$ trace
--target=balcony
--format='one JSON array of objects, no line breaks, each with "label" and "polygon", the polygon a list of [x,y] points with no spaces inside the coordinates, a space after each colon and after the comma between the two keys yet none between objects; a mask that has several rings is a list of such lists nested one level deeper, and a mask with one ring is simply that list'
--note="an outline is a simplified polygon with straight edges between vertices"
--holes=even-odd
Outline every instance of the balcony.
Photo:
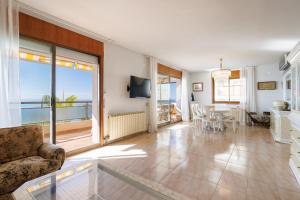
[{"label": "balcony", "polygon": [[181,109],[175,104],[177,103],[171,103],[162,101],[158,101],[157,112],[158,125],[169,123],[174,123],[178,122],[182,120],[182,114]]},{"label": "balcony", "polygon": [[[64,148],[67,152],[93,144],[92,139],[92,135],[91,131],[92,127],[92,101],[77,101],[69,102],[65,101],[61,101],[56,103],[56,143]],[[29,101],[25,102],[21,102],[22,125],[31,124],[38,124],[43,127],[44,137],[45,141],[50,141],[50,107],[49,103],[34,101],[30,102]]]}]

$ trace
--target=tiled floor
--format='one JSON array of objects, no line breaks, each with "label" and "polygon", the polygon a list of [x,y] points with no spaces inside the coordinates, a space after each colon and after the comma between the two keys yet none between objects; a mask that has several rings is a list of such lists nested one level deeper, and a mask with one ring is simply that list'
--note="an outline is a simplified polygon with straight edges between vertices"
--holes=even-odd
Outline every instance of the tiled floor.
[{"label": "tiled floor", "polygon": [[300,189],[288,166],[289,152],[289,145],[274,142],[268,129],[257,127],[239,127],[239,131],[234,134],[229,126],[225,133],[202,132],[200,128],[194,127],[190,124],[180,123],[159,130],[159,134],[143,134],[130,139],[76,156],[78,158],[100,158],[114,165],[151,180],[158,182],[166,187],[182,194],[192,199],[235,199],[239,200],[248,199],[271,200],[276,199],[289,200],[300,200]]},{"label": "tiled floor", "polygon": [[92,138],[91,129],[82,129],[77,131],[73,131],[70,133],[59,133],[57,136],[57,144],[64,148],[67,151],[65,152],[69,152],[80,148],[87,147],[94,144],[92,141]]}]

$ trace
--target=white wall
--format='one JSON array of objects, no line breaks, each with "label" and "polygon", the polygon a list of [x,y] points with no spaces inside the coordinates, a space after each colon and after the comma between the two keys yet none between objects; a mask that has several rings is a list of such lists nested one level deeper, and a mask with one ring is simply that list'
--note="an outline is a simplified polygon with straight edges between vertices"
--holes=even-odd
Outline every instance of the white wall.
[{"label": "white wall", "polygon": [[[202,72],[196,72],[190,73],[190,82],[191,86],[190,87],[189,96],[191,95],[192,91],[192,84],[198,82],[203,82],[203,92],[193,92],[195,99],[195,101],[199,101],[201,104],[206,105],[212,104],[212,91],[211,86],[212,88],[211,77],[211,73],[209,72],[204,71]],[[191,101],[191,96],[190,99]]]},{"label": "white wall", "polygon": [[272,105],[273,101],[278,100],[283,100],[283,95],[282,80],[283,74],[279,70],[279,65],[276,61],[276,63],[261,65],[256,67],[256,81],[258,82],[271,81],[276,81],[277,83],[277,89],[275,90],[257,90],[256,94],[257,104],[257,112],[261,113],[264,111],[269,111],[272,109]]},{"label": "white wall", "polygon": [[[150,78],[149,75],[149,68],[148,59],[144,55],[134,52],[122,47],[108,43],[105,43],[104,48],[104,79],[105,117],[106,115],[105,123],[107,128],[107,118],[108,114],[112,114],[128,112],[142,111],[146,111],[148,99],[129,98],[129,94],[127,91],[127,86],[130,81],[130,75],[146,78]],[[105,134],[107,134],[107,130],[105,127]]]}]

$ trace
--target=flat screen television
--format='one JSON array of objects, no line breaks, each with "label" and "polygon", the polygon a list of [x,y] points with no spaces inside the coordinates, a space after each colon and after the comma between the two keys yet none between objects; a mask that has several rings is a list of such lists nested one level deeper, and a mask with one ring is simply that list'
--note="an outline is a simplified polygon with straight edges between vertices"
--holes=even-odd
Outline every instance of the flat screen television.
[{"label": "flat screen television", "polygon": [[134,76],[131,76],[130,79],[130,86],[129,90],[130,94],[130,98],[135,98],[139,97],[150,98],[151,94],[151,83],[149,79],[146,79]]}]

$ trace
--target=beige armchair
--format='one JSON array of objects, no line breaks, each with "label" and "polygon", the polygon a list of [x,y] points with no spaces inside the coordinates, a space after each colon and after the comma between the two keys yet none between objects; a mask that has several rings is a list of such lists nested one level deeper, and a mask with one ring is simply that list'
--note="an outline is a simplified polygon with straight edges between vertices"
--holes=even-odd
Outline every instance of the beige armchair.
[{"label": "beige armchair", "polygon": [[64,162],[65,158],[65,150],[55,145],[43,143],[43,135],[41,127],[37,126],[19,126],[21,127],[5,128],[0,129],[0,199],[8,195],[20,186],[27,181],[60,169]]}]

